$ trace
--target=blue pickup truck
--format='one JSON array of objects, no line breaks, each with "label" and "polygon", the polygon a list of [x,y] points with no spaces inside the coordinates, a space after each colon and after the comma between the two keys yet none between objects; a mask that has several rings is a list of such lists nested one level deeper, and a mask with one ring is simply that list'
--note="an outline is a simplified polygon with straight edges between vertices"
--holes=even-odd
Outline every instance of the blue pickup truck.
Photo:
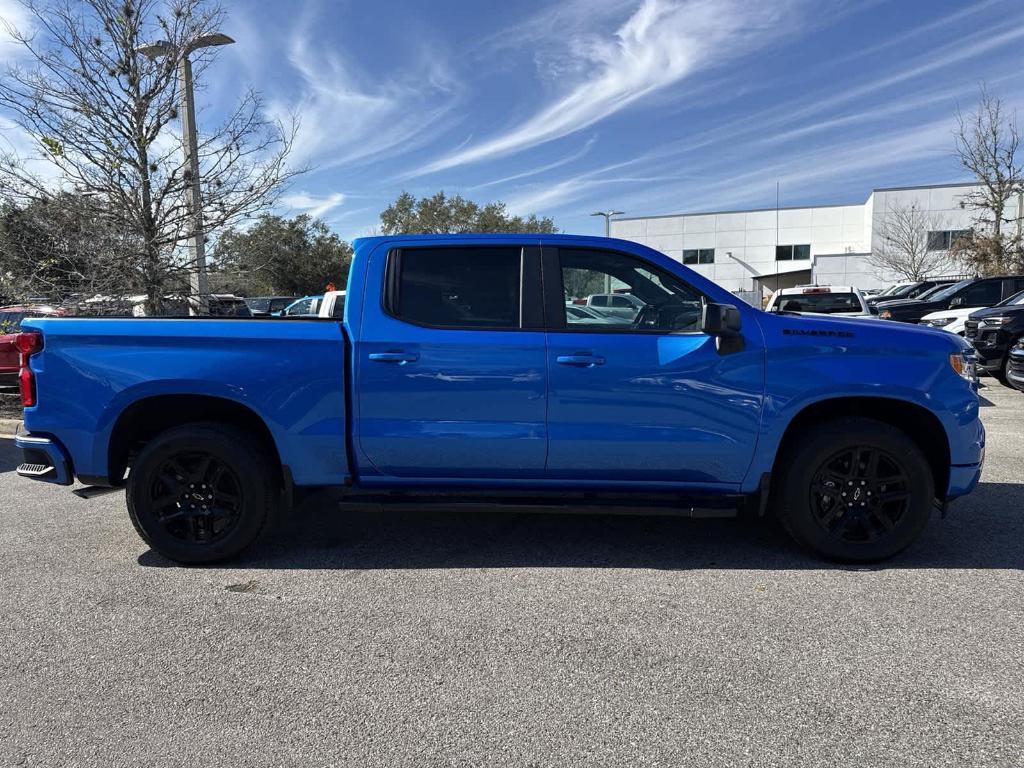
[{"label": "blue pickup truck", "polygon": [[[355,241],[344,319],[32,319],[20,338],[25,431],[16,438],[25,455],[20,474],[52,483],[126,488],[128,513],[140,535],[154,550],[178,562],[201,563],[227,559],[247,548],[300,492],[334,486],[344,501],[665,512],[694,516],[774,513],[796,540],[825,558],[868,562],[891,556],[915,540],[934,510],[973,490],[986,450],[969,344],[938,330],[867,320],[763,313],[662,254],[630,241],[575,236],[481,235],[378,237]],[[629,294],[636,311],[625,315],[566,312],[591,295]]]}]

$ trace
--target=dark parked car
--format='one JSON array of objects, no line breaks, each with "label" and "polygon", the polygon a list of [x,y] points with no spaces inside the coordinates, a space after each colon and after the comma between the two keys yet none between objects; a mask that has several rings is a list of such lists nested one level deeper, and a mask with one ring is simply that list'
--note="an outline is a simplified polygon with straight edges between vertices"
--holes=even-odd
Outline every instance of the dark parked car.
[{"label": "dark parked car", "polygon": [[929,294],[926,298],[885,301],[876,305],[880,318],[913,323],[917,323],[927,314],[941,310],[953,308],[985,308],[993,306],[1024,289],[1024,276],[998,276],[983,278],[974,278],[961,281]]},{"label": "dark parked car", "polygon": [[1009,359],[1007,367],[1007,383],[1020,391],[1024,391],[1024,338],[1009,352]]},{"label": "dark parked car", "polygon": [[1024,290],[997,305],[972,313],[965,322],[965,338],[973,344],[978,354],[978,367],[1006,383],[1006,377],[1010,351],[1018,341],[1024,338]]},{"label": "dark parked car", "polygon": [[297,299],[293,296],[266,296],[262,297],[255,297],[244,299],[253,317],[259,317],[276,316],[280,315],[283,310]]},{"label": "dark parked car", "polygon": [[948,285],[957,281],[953,279],[944,279],[938,278],[936,279],[900,284],[891,288],[880,294],[865,298],[869,308],[873,313],[879,303],[899,299],[915,299],[920,297],[937,286]]}]

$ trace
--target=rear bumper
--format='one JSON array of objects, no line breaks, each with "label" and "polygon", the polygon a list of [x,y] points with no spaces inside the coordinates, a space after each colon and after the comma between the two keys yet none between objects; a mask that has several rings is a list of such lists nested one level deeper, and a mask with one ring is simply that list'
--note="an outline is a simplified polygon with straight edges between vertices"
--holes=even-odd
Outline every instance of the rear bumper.
[{"label": "rear bumper", "polygon": [[67,486],[73,483],[74,477],[70,460],[62,447],[55,441],[50,438],[26,434],[18,434],[15,438],[15,445],[24,452],[24,462],[16,469],[17,475],[38,481]]}]

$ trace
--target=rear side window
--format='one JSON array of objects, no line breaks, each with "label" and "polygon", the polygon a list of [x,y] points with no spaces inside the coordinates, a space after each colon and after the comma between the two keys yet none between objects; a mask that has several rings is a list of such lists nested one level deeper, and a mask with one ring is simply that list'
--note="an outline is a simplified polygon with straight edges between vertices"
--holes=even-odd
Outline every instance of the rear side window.
[{"label": "rear side window", "polygon": [[824,313],[833,313],[856,312],[862,310],[856,295],[852,293],[816,293],[814,294],[795,294],[782,296],[778,304],[778,311]]},{"label": "rear side window", "polygon": [[331,316],[335,319],[343,319],[345,306],[345,296],[336,296]]},{"label": "rear side window", "polygon": [[518,247],[409,248],[393,252],[389,259],[389,270],[387,308],[395,317],[416,324],[437,327],[495,329],[514,329],[520,327],[522,249]]}]

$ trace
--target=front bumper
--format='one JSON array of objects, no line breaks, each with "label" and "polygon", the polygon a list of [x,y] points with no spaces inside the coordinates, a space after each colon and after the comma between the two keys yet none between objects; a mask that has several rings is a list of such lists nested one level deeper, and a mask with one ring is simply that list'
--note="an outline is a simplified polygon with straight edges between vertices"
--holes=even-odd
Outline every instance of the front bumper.
[{"label": "front bumper", "polygon": [[53,439],[20,432],[15,438],[15,446],[23,451],[24,461],[15,471],[20,476],[39,481],[66,486],[73,483],[74,477],[70,460],[62,447]]}]

